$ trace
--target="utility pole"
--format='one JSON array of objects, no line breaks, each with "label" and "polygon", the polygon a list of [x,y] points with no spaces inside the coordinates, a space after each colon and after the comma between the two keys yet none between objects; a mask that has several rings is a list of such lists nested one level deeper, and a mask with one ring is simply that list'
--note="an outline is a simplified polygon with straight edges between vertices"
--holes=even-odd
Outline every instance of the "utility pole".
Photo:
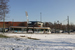
[{"label": "utility pole", "polygon": [[59,20],[57,22],[58,30],[60,33],[60,27]]},{"label": "utility pole", "polygon": [[[12,26],[14,26],[14,19],[12,19]],[[14,33],[14,29],[13,27],[13,31]]]},{"label": "utility pole", "polygon": [[54,24],[55,34],[56,32],[56,22],[54,20]]},{"label": "utility pole", "polygon": [[12,26],[14,26],[14,19],[12,19]]},{"label": "utility pole", "polygon": [[67,18],[68,26],[67,24],[68,30],[68,34],[70,34],[69,29],[69,16],[67,16]]}]

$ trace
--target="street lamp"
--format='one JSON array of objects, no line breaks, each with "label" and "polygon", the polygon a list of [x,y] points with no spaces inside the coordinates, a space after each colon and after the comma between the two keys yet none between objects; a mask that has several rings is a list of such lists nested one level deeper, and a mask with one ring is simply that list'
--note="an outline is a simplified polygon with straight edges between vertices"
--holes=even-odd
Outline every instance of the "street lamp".
[{"label": "street lamp", "polygon": [[26,10],[25,14],[26,12],[27,22],[27,34],[28,32],[28,14]]}]

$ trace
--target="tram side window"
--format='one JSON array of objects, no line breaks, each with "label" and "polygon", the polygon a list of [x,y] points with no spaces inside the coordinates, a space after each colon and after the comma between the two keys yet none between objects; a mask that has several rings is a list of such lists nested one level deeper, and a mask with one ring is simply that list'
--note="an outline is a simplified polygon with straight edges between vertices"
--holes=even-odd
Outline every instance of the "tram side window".
[{"label": "tram side window", "polygon": [[18,31],[21,31],[21,28],[18,28]]},{"label": "tram side window", "polygon": [[28,31],[32,31],[34,29],[28,29]]},{"label": "tram side window", "polygon": [[18,30],[15,28],[11,28],[11,30]]},{"label": "tram side window", "polygon": [[24,31],[27,31],[27,29],[24,29]]},{"label": "tram side window", "polygon": [[11,30],[21,31],[21,28],[11,28]]},{"label": "tram side window", "polygon": [[44,29],[39,29],[39,31],[44,31]]},{"label": "tram side window", "polygon": [[13,28],[9,29],[12,30],[13,30]]},{"label": "tram side window", "polygon": [[14,30],[21,31],[21,28],[14,28]]},{"label": "tram side window", "polygon": [[44,30],[49,32],[49,30],[47,29]]},{"label": "tram side window", "polygon": [[37,29],[34,29],[34,31],[37,31]]}]

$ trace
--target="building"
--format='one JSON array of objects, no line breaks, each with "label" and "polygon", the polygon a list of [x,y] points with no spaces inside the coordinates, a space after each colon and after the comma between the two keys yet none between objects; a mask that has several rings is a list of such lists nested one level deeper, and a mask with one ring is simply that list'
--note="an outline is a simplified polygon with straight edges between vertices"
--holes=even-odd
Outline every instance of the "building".
[{"label": "building", "polygon": [[[8,21],[10,22],[4,22],[5,24],[5,28],[9,28],[11,26],[27,26],[27,22],[14,22]],[[0,28],[3,28],[3,22],[0,22]]]},{"label": "building", "polygon": [[43,27],[43,22],[37,21],[29,21],[28,26],[31,27]]},{"label": "building", "polygon": [[[22,26],[27,27],[27,22],[18,22],[14,21],[16,22],[9,21],[8,22],[4,22],[5,24],[4,23],[5,27],[5,28],[9,28],[11,26]],[[43,22],[37,21],[29,21],[28,23],[28,27],[43,27]],[[3,28],[3,22],[0,22],[0,28]]]}]

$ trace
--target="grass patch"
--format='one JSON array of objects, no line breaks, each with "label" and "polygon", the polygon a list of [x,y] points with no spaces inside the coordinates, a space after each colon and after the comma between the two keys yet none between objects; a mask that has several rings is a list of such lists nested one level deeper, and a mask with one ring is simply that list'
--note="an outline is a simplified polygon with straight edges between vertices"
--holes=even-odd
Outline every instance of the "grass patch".
[{"label": "grass patch", "polygon": [[8,38],[10,37],[0,34],[0,38]]},{"label": "grass patch", "polygon": [[41,40],[36,38],[27,37],[28,39],[37,40]]}]

